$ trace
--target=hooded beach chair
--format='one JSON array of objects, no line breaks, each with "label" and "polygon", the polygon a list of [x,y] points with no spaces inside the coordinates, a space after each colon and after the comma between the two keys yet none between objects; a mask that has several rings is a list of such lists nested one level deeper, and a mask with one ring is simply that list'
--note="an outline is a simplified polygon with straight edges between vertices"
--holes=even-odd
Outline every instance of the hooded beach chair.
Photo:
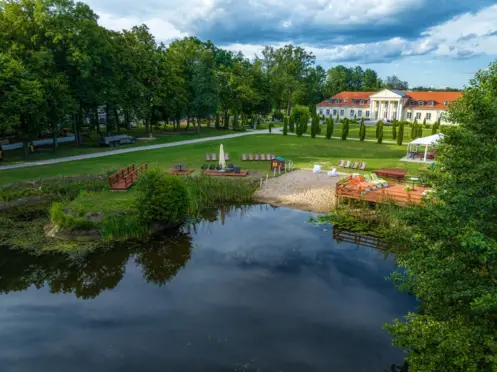
[{"label": "hooded beach chair", "polygon": [[360,170],[365,170],[366,168],[366,162],[361,162],[359,169]]},{"label": "hooded beach chair", "polygon": [[359,165],[357,161],[355,161],[352,165],[351,169],[352,168],[353,169],[357,169]]},{"label": "hooded beach chair", "polygon": [[259,159],[259,154],[255,154],[255,160],[258,161]]},{"label": "hooded beach chair", "polygon": [[344,166],[344,168],[350,168],[350,163],[352,163],[348,160],[347,160]]},{"label": "hooded beach chair", "polygon": [[249,161],[253,161],[254,159],[253,154],[249,154],[248,157]]},{"label": "hooded beach chair", "polygon": [[339,165],[339,167],[344,167],[345,163],[345,161],[344,160],[340,160]]},{"label": "hooded beach chair", "polygon": [[246,161],[247,159],[247,158],[246,154],[242,154],[242,161]]},{"label": "hooded beach chair", "polygon": [[210,155],[211,154],[206,153],[205,156],[206,154],[205,159],[206,161],[210,161],[211,160]]},{"label": "hooded beach chair", "polygon": [[261,160],[265,160],[265,154],[261,154],[260,157],[261,155]]},{"label": "hooded beach chair", "polygon": [[216,161],[217,159],[216,153],[212,153],[211,158],[212,161]]}]

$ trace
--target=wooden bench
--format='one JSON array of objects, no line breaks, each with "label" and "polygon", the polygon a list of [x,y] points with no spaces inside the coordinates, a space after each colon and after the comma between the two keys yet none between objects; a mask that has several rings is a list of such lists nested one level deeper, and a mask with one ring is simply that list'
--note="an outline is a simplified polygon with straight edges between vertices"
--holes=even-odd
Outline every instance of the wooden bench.
[{"label": "wooden bench", "polygon": [[392,178],[400,182],[404,180],[405,175],[408,173],[406,170],[395,168],[381,168],[383,169],[373,171],[373,174],[374,173],[380,177]]}]

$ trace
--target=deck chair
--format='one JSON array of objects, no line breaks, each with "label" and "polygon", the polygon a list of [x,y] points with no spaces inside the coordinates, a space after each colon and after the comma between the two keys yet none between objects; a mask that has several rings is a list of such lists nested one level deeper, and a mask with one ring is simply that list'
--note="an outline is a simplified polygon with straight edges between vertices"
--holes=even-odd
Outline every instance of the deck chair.
[{"label": "deck chair", "polygon": [[270,154],[267,154],[266,156],[266,160],[271,160],[272,159]]},{"label": "deck chair", "polygon": [[366,174],[363,176],[366,181],[375,185],[375,188],[379,188],[383,187],[383,182],[379,180],[373,180],[372,176],[370,174]]},{"label": "deck chair", "polygon": [[211,158],[212,161],[216,161],[217,159],[216,153],[212,153]]},{"label": "deck chair", "polygon": [[250,154],[248,155],[249,161],[253,161],[254,159],[253,154]]},{"label": "deck chair", "polygon": [[275,159],[277,157],[273,154],[271,154],[271,159]]},{"label": "deck chair", "polygon": [[255,160],[258,161],[259,159],[259,154],[255,154]]},{"label": "deck chair", "polygon": [[360,170],[365,170],[366,166],[366,162],[361,162],[359,169]]},{"label": "deck chair", "polygon": [[210,155],[211,154],[206,153],[205,155],[205,159],[206,161],[210,161],[211,160]]},{"label": "deck chair", "polygon": [[348,159],[343,167],[346,168],[350,168],[350,163],[351,163]]},{"label": "deck chair", "polygon": [[373,174],[372,172],[371,177],[373,181],[378,181],[378,183],[380,183],[382,187],[386,187],[388,186],[388,182],[387,182],[383,179],[378,177],[374,172]]},{"label": "deck chair", "polygon": [[261,154],[261,156],[260,154],[261,160],[265,160],[265,154]]},{"label": "deck chair", "polygon": [[246,161],[247,159],[247,155],[246,154],[242,154],[242,161]]},{"label": "deck chair", "polygon": [[230,154],[226,153],[224,155],[225,160],[228,161],[229,159],[229,155]]},{"label": "deck chair", "polygon": [[345,161],[344,160],[340,160],[339,167],[344,167],[345,163]]},{"label": "deck chair", "polygon": [[352,165],[351,169],[352,168],[353,169],[357,169],[359,165],[357,161],[355,161]]}]

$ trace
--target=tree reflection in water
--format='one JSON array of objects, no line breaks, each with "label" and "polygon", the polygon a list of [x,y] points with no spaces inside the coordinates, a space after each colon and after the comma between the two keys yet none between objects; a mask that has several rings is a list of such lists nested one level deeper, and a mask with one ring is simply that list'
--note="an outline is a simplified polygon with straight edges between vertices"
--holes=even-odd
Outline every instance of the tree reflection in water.
[{"label": "tree reflection in water", "polygon": [[8,293],[14,291],[23,291],[32,286],[39,288],[47,286],[52,293],[74,293],[77,298],[88,299],[97,297],[102,291],[115,288],[124,276],[126,264],[131,260],[141,267],[144,279],[148,282],[163,285],[174,277],[179,270],[184,266],[191,256],[191,237],[184,233],[178,233],[173,236],[168,236],[142,243],[134,242],[119,243],[81,255],[54,254],[33,254],[25,251],[8,249],[0,247],[0,293]]}]

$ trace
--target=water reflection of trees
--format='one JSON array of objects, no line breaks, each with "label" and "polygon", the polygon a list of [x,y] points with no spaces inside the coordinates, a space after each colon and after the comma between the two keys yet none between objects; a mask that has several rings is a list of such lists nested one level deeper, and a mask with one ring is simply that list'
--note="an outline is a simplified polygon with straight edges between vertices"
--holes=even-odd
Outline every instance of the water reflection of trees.
[{"label": "water reflection of trees", "polygon": [[6,293],[25,290],[32,286],[39,288],[47,286],[52,293],[74,293],[76,297],[85,299],[96,298],[102,291],[114,289],[124,276],[126,264],[131,260],[141,267],[143,276],[147,282],[162,285],[173,278],[189,259],[191,254],[191,239],[188,234],[179,233],[174,236],[170,236],[140,244],[136,242],[132,243],[122,243],[103,249],[93,251],[83,255],[72,256],[64,254],[34,254],[19,250],[10,250],[0,247],[0,293]]}]

